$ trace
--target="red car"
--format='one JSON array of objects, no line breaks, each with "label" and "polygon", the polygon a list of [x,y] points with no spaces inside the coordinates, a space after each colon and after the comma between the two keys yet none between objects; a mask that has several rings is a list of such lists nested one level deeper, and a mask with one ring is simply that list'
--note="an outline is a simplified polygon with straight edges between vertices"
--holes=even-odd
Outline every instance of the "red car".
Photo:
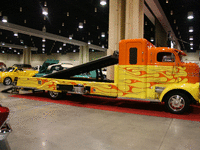
[{"label": "red car", "polygon": [[0,140],[2,140],[6,139],[6,138],[8,135],[12,130],[10,126],[6,121],[8,117],[9,113],[9,109],[6,107],[2,107],[0,104]]}]

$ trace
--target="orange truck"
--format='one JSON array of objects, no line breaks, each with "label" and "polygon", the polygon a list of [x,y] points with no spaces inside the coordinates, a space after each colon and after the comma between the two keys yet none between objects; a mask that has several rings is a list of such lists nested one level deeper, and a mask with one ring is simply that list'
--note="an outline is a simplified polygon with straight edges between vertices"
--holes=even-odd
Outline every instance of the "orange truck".
[{"label": "orange truck", "polygon": [[[191,103],[200,103],[199,94],[199,68],[197,64],[191,63],[186,63],[182,62],[181,58],[186,55],[183,51],[166,47],[156,47],[145,39],[128,39],[119,41],[119,53],[104,57],[87,63],[54,73],[47,75],[42,78],[32,77],[18,77],[16,85],[17,88],[43,90],[48,91],[50,97],[54,99],[60,98],[67,93],[86,95],[84,94],[103,96],[114,97],[122,99],[126,99],[159,102],[164,102],[170,112],[178,114],[187,111]],[[101,69],[114,64],[114,80],[110,80],[103,78]],[[73,76],[86,72],[91,71],[95,69],[98,75],[94,78],[87,79],[83,78],[76,78]]]}]

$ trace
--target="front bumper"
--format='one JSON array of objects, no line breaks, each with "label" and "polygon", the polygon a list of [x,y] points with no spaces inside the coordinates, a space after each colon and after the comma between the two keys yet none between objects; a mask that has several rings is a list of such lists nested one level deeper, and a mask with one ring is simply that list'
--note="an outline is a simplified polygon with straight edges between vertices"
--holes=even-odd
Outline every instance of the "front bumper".
[{"label": "front bumper", "polygon": [[8,125],[10,124],[5,122],[3,126],[1,127],[0,132],[0,140],[2,140],[6,139],[9,134],[12,130],[10,125]]}]

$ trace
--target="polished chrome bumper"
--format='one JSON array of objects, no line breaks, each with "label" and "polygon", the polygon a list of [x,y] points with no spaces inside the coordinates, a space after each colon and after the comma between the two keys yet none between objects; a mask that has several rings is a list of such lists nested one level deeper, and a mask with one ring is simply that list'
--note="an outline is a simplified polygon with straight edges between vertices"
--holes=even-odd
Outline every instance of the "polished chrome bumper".
[{"label": "polished chrome bumper", "polygon": [[1,126],[0,133],[0,140],[2,140],[6,139],[6,138],[12,130],[8,122],[7,124],[6,121],[2,127]]}]

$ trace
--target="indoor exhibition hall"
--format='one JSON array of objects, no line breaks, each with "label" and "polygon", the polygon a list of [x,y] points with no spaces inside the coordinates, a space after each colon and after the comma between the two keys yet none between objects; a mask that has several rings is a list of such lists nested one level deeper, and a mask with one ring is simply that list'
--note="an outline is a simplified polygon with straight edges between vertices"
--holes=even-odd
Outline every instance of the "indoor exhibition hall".
[{"label": "indoor exhibition hall", "polygon": [[200,150],[200,145],[200,40],[200,0],[194,0],[71,0],[5,0],[0,2],[0,150]]}]

